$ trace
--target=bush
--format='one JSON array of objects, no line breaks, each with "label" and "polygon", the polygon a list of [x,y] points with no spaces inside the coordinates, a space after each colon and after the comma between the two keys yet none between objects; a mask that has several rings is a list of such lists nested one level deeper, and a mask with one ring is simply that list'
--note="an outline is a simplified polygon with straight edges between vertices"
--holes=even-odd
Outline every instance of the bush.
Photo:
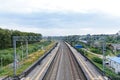
[{"label": "bush", "polygon": [[81,49],[77,49],[80,53],[85,54],[83,50]]},{"label": "bush", "polygon": [[90,48],[90,51],[97,54],[102,54],[101,50],[102,51],[103,50],[96,48]]},{"label": "bush", "polygon": [[92,60],[97,63],[102,64],[102,59],[101,59],[97,57],[93,57]]}]

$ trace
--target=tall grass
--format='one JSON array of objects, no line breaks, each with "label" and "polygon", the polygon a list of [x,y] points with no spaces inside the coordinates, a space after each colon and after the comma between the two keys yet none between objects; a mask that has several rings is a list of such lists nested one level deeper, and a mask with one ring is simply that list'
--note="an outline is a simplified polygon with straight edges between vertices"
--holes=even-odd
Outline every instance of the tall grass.
[{"label": "tall grass", "polygon": [[[49,47],[52,47],[54,42],[46,41],[42,42],[40,42],[32,44],[29,44],[28,49],[29,49],[28,53],[29,52],[28,58],[26,58],[26,54],[25,51],[26,53],[25,48],[25,44],[24,47],[24,52],[23,50],[24,54],[23,57],[24,57],[22,61],[21,57],[22,59],[22,52],[21,47],[18,47],[17,49],[18,67],[17,66],[18,70],[17,68],[17,74],[19,74],[27,68],[35,61],[49,49],[51,48]],[[10,49],[0,50],[0,58],[1,56],[3,60],[1,61],[3,61],[2,66],[3,64],[2,70],[0,66],[0,76],[13,75],[13,63],[12,65],[13,61],[13,49],[12,48],[8,48]],[[44,50],[41,48],[44,47]]]}]

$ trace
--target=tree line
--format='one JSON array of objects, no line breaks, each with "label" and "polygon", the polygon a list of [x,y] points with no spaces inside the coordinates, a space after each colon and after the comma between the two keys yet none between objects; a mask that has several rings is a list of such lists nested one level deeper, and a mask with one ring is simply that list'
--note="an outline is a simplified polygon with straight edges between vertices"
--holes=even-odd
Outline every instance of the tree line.
[{"label": "tree line", "polygon": [[[4,29],[0,28],[0,49],[2,49],[11,48],[12,46],[12,36],[41,36],[42,39],[42,35],[40,34],[29,32],[23,32],[16,30],[12,30]],[[20,42],[18,42],[17,46],[21,45],[20,44]],[[32,43],[34,42],[29,42]]]}]

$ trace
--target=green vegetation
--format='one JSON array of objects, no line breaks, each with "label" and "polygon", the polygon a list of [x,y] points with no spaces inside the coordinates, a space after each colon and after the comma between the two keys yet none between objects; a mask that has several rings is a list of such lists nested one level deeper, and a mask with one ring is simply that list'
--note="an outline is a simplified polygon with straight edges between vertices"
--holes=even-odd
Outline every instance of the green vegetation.
[{"label": "green vegetation", "polygon": [[[13,42],[12,37],[15,36],[37,36],[41,37],[42,40],[42,36],[43,35],[29,32],[22,32],[15,30],[16,31],[5,29],[1,29],[0,27],[0,75],[4,75],[11,74],[13,65],[12,62],[13,64],[13,50],[12,45],[13,47],[12,40]],[[44,41],[38,42],[32,41],[30,42],[29,43],[29,47],[28,45],[29,50],[28,53],[30,54],[38,50],[38,49],[42,49],[41,48],[46,46],[50,44],[52,42],[48,41],[46,41],[42,42]],[[21,47],[21,42],[19,41],[16,43],[17,49],[16,48],[17,54],[17,59],[18,63],[24,60],[25,58],[26,60],[26,46],[24,41],[22,42],[23,44],[23,50]],[[23,51],[23,56],[22,54]],[[2,65],[2,69],[1,67]]]},{"label": "green vegetation", "polygon": [[[119,74],[114,73],[113,71],[106,66],[105,69],[105,74],[111,78],[113,80],[119,80],[120,78]],[[98,63],[94,62],[95,65],[103,71],[103,65]]]},{"label": "green vegetation", "polygon": [[[16,31],[5,29],[1,29],[0,27],[0,49],[2,49],[11,48],[12,46],[12,36],[41,36],[42,39],[42,35],[41,34],[31,33],[25,32],[21,32],[16,30]],[[20,46],[20,42],[16,42],[18,43],[17,46]],[[32,43],[34,42],[29,42]]]},{"label": "green vegetation", "polygon": [[[9,64],[13,62],[13,55],[14,51],[13,53],[13,48],[9,48],[9,49],[0,50],[0,58],[2,58],[2,62],[3,64],[2,65],[4,66]],[[29,44],[28,48],[28,52],[29,54],[36,51],[42,47],[43,47],[49,44],[51,42],[46,41],[44,42],[38,42],[33,44]],[[17,51],[17,57],[19,61],[21,60],[22,56],[22,51],[21,47],[18,47],[16,51]],[[24,44],[23,48],[24,46],[23,50],[24,48],[23,52],[23,56],[25,59],[26,55],[26,47]]]},{"label": "green vegetation", "polygon": [[[91,53],[84,51],[83,49],[77,51],[80,51],[80,53],[84,54],[82,53],[83,51],[85,55],[86,54],[85,56],[94,63],[97,67],[103,71],[102,59],[96,56],[97,55],[89,54]],[[106,66],[105,69],[105,74],[110,77],[114,80],[116,80],[118,77],[120,80],[119,73],[118,75],[115,73],[110,69],[108,69],[110,68]],[[82,51],[82,52],[81,53],[81,51]]]},{"label": "green vegetation", "polygon": [[[87,51],[83,49],[77,49],[79,52],[85,56],[92,62],[100,69],[103,71],[102,59],[100,58],[96,55],[89,53],[89,51],[90,51],[96,54],[102,54],[102,48],[97,48],[92,46],[88,46],[88,45],[82,42],[78,42],[80,41],[76,42],[72,42],[72,46],[76,45],[74,44],[79,44],[83,45],[85,49],[90,50],[88,51]],[[105,70],[106,75],[110,77],[114,80],[115,80],[118,79],[116,80],[120,79],[120,78],[119,74],[117,74],[113,71],[106,65]],[[114,55],[111,49],[107,46],[106,45],[107,50],[106,51],[106,55]],[[118,53],[119,53],[119,52],[118,51]]]},{"label": "green vegetation", "polygon": [[[19,60],[17,70],[17,74],[20,74],[21,73],[26,69],[32,64],[40,57],[54,45],[54,42],[48,41],[42,41],[37,43],[31,44],[29,46],[29,54],[27,59],[25,53],[24,54],[24,58],[22,61],[21,58]],[[0,76],[4,76],[8,75],[12,76],[13,74],[13,69],[12,64],[10,64],[5,66],[1,69],[3,70],[0,70]],[[21,50],[18,50],[21,48],[19,47],[18,46],[17,50],[19,53],[17,55],[21,56]],[[9,52],[10,56],[11,54],[13,58],[13,56],[13,53],[10,53]],[[12,59],[11,61],[13,61],[13,59],[12,57],[11,59]],[[43,48],[43,49],[40,48],[44,47]],[[12,50],[11,48],[10,50]]]},{"label": "green vegetation", "polygon": [[[11,30],[3,29],[0,28],[0,66],[1,64],[1,58],[2,60],[2,65],[4,66],[9,64],[13,62],[13,55],[12,40],[12,36],[41,36],[42,39],[42,35],[41,34],[31,33],[25,32],[15,31]],[[29,42],[29,53],[31,53],[37,50],[39,50],[37,49],[41,47],[39,46],[37,46],[39,42],[37,43],[36,43],[32,41],[33,42]],[[21,44],[20,40],[16,45],[17,45],[17,50],[16,48],[17,53],[17,57],[20,62],[22,55],[22,53],[21,55],[22,51],[22,50],[20,46],[21,46],[20,42]],[[26,48],[24,44],[26,43],[24,42],[23,41],[23,46],[24,48],[23,53],[27,52],[26,51]],[[27,55],[25,54],[22,56],[24,57]],[[41,43],[38,45],[42,44],[44,43]],[[45,43],[47,44],[46,41]]]},{"label": "green vegetation", "polygon": [[120,43],[120,36],[106,36],[106,42],[109,43]]},{"label": "green vegetation", "polygon": [[91,47],[90,46],[90,51],[97,54],[102,54],[102,49],[101,48]]},{"label": "green vegetation", "polygon": [[102,64],[102,59],[97,57],[93,57],[92,60],[93,61],[97,63]]}]

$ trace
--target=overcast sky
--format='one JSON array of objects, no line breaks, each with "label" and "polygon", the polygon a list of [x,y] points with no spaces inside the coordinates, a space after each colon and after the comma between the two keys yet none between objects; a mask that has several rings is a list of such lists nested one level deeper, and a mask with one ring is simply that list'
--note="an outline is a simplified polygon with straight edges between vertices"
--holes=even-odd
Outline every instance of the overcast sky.
[{"label": "overcast sky", "polygon": [[73,35],[78,34],[76,35],[91,34],[112,34],[117,33],[120,29],[120,0],[0,0],[0,26],[1,28],[18,30],[27,32],[31,32],[40,33],[44,36],[54,36]]}]

